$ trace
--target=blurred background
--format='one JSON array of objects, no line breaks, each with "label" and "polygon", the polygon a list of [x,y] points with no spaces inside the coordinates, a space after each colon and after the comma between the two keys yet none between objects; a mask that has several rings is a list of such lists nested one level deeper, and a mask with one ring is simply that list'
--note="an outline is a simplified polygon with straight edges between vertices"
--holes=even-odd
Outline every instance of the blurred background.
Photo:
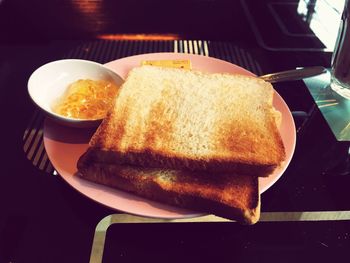
[{"label": "blurred background", "polygon": [[[250,52],[258,62],[264,61],[263,68],[264,72],[294,68],[300,66],[322,65],[329,67],[345,0],[187,0],[52,0],[48,1],[40,0],[0,0],[0,48],[16,45],[46,45],[54,41],[73,41],[100,40],[172,40],[182,39],[191,40],[219,41],[232,44]],[[2,49],[2,56],[9,56],[7,52]]]},{"label": "blurred background", "polygon": [[146,34],[150,37],[169,37],[189,39],[228,40],[249,45],[258,44],[265,48],[315,49],[332,50],[339,23],[340,16],[345,0],[210,0],[81,0],[0,0],[0,41],[5,42],[40,41],[54,39],[108,38],[135,37],[141,38]]}]

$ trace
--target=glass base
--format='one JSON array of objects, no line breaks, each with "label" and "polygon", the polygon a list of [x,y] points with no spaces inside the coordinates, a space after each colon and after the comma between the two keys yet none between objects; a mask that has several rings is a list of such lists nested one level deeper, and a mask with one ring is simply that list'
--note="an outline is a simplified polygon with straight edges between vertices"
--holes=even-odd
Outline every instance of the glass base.
[{"label": "glass base", "polygon": [[330,85],[331,89],[341,96],[345,98],[350,100],[350,86],[345,86],[340,84],[337,80],[333,79],[332,78]]}]

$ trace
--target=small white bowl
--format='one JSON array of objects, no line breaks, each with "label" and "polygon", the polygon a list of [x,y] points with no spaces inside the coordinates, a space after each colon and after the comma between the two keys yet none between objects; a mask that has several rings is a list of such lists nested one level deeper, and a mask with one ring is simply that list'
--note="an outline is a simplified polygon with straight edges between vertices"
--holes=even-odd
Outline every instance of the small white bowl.
[{"label": "small white bowl", "polygon": [[57,99],[61,97],[70,84],[80,79],[106,80],[115,83],[119,88],[124,81],[119,75],[109,69],[98,63],[86,60],[72,59],[65,59],[63,60],[53,61],[42,66],[33,72],[28,81],[28,91],[31,98],[35,104],[45,112],[48,116],[62,124],[69,126],[82,128],[87,127],[94,127],[100,124],[101,120],[89,120],[69,118],[58,114],[52,111],[52,105]]}]

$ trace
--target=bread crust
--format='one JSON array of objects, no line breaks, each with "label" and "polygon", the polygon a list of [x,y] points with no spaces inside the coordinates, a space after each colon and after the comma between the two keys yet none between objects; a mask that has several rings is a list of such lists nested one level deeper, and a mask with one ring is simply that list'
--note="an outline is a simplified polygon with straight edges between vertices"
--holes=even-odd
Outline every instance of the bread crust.
[{"label": "bread crust", "polygon": [[150,150],[146,150],[142,152],[129,152],[126,154],[122,154],[118,152],[96,148],[93,152],[96,161],[109,165],[109,164],[130,165],[140,166],[146,168],[152,167],[153,168],[159,168],[163,167],[176,170],[187,170],[195,172],[208,171],[214,176],[219,172],[224,173],[230,173],[233,175],[238,174],[252,176],[267,177],[272,173],[277,166],[276,164],[263,164],[251,162],[244,162],[240,163],[238,160],[234,162],[230,160],[217,159],[208,161],[195,159],[176,157],[178,156],[172,156],[166,153],[156,153]]},{"label": "bread crust", "polygon": [[146,168],[124,165],[95,163],[90,159],[93,158],[91,149],[79,159],[78,166],[79,171],[77,175],[87,180],[125,191],[156,201],[180,207],[213,214],[226,218],[237,221],[243,224],[253,224],[257,222],[260,216],[260,198],[258,186],[258,178],[254,177],[237,175],[235,176],[224,174],[213,176],[207,173],[203,173],[184,171]]}]

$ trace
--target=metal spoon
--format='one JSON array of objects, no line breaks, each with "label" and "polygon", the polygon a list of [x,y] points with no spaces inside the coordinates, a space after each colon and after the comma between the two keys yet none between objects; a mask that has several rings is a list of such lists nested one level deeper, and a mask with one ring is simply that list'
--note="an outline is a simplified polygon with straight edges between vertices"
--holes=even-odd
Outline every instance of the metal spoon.
[{"label": "metal spoon", "polygon": [[321,66],[316,66],[312,67],[309,67],[301,68],[293,70],[283,71],[275,73],[268,74],[258,77],[268,82],[272,83],[286,81],[299,80],[305,78],[314,76],[322,74],[327,72],[327,69]]}]

